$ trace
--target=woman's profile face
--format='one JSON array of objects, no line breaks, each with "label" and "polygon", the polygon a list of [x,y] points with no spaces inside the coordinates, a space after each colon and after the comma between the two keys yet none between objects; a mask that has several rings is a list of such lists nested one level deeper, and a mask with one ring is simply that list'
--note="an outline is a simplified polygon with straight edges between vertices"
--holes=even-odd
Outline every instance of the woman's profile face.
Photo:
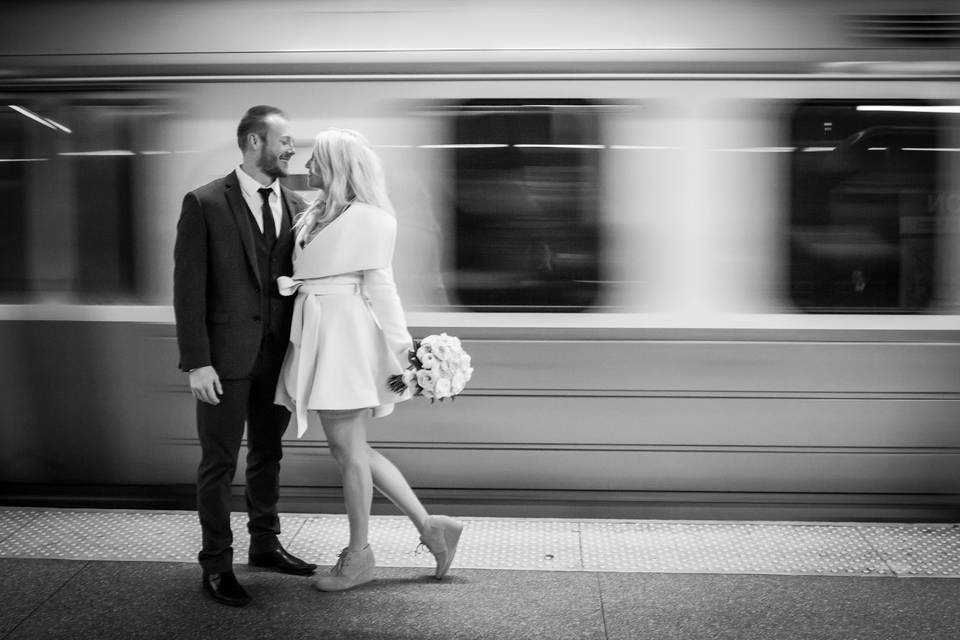
[{"label": "woman's profile face", "polygon": [[308,184],[311,188],[320,189],[322,190],[324,186],[322,180],[319,170],[315,165],[313,154],[307,161],[306,166],[308,174]]}]

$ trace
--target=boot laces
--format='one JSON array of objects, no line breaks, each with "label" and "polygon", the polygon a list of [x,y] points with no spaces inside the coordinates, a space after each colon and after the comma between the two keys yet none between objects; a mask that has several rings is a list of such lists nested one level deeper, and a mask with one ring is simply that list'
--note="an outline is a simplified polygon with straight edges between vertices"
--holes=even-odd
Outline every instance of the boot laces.
[{"label": "boot laces", "polygon": [[431,540],[436,543],[432,547],[429,541],[431,537],[430,533],[439,533],[433,529],[433,531],[425,529],[421,534],[420,541],[414,553],[418,555],[424,553],[424,549],[430,553],[436,555],[436,552],[433,547],[437,545],[435,540]]},{"label": "boot laces", "polygon": [[349,563],[350,555],[349,549],[345,548],[338,554],[338,561],[331,570],[331,575],[342,575],[346,567]]}]

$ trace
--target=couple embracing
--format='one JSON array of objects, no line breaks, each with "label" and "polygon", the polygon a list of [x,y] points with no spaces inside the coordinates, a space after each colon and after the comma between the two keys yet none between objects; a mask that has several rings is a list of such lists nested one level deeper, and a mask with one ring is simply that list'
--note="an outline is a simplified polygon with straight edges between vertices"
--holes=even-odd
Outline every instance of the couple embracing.
[{"label": "couple embracing", "polygon": [[318,189],[318,197],[309,204],[278,182],[287,175],[295,147],[287,115],[278,108],[262,105],[249,108],[236,130],[243,161],[233,172],[185,195],[175,243],[174,302],[181,369],[189,374],[190,388],[196,399],[197,427],[202,453],[197,482],[197,506],[202,532],[201,564],[203,589],[217,602],[240,607],[252,600],[233,572],[230,490],[245,426],[247,434],[246,499],[250,565],[296,575],[312,575],[318,567],[292,555],[279,543],[280,525],[277,508],[282,437],[292,412],[299,438],[306,432],[308,411],[316,412],[341,473],[350,534],[335,566],[312,583],[322,591],[340,591],[372,580],[375,558],[367,539],[373,487],[388,497],[412,521],[437,563],[435,577],[442,578],[453,559],[463,525],[447,516],[429,515],[399,470],[366,442],[367,417],[387,416],[410,392],[395,393],[386,382],[403,371],[412,345],[391,268],[397,226],[378,157],[362,136],[350,130],[328,129],[318,134],[306,166],[311,187]]}]

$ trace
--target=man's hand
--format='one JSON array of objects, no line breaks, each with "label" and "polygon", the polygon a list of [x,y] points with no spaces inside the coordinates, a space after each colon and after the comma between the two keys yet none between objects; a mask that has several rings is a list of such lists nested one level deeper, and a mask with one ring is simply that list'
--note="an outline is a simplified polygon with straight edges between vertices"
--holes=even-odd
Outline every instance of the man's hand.
[{"label": "man's hand", "polygon": [[212,365],[208,365],[195,369],[189,373],[189,380],[191,391],[194,397],[203,402],[213,405],[218,405],[220,401],[218,396],[223,394],[221,383],[217,373]]}]

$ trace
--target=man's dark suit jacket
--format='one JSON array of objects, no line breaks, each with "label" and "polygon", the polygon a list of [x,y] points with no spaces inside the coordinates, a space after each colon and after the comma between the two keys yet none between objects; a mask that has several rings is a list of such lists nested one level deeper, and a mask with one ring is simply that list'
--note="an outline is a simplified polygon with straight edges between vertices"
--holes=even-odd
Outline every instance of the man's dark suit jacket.
[{"label": "man's dark suit jacket", "polygon": [[[288,339],[294,299],[278,297],[276,282],[262,282],[257,262],[255,234],[260,232],[247,207],[236,174],[232,172],[223,178],[215,180],[187,194],[183,200],[174,253],[174,307],[180,356],[179,368],[184,371],[212,364],[222,379],[240,379],[250,375],[256,361],[264,331],[261,309],[266,302],[272,305],[274,333],[284,345]],[[293,221],[307,206],[298,194],[281,186],[284,211],[273,255],[281,260],[278,275],[292,274]]]}]

